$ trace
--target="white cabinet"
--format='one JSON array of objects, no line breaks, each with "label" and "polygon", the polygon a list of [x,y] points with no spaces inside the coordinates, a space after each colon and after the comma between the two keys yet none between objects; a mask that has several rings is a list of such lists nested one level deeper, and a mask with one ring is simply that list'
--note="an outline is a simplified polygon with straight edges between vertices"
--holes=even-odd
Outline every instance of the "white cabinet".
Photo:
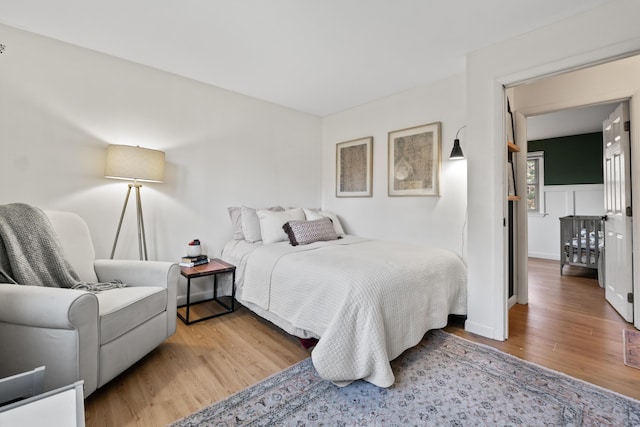
[{"label": "white cabinet", "polygon": [[43,387],[44,366],[30,371],[0,380],[0,402],[15,401],[0,407],[0,426],[19,426],[23,427],[40,426],[56,427],[85,426],[83,381],[78,381],[73,384],[43,393],[40,393]]}]

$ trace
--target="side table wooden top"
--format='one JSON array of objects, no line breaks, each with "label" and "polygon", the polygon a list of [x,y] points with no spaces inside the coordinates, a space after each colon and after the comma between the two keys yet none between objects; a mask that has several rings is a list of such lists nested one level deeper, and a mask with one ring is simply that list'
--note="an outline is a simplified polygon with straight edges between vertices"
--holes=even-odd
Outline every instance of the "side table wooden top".
[{"label": "side table wooden top", "polygon": [[192,267],[181,267],[181,275],[188,278],[203,276],[220,273],[229,272],[235,270],[235,266],[215,257],[214,259],[211,259],[209,263],[196,266]]}]

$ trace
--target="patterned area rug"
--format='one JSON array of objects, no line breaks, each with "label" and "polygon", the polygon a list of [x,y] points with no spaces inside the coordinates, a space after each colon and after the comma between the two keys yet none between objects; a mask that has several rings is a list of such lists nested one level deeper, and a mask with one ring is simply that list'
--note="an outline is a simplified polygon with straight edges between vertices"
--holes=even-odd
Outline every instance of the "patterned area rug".
[{"label": "patterned area rug", "polygon": [[631,367],[635,368],[640,369],[640,331],[627,329],[623,329],[623,344],[624,364]]},{"label": "patterned area rug", "polygon": [[419,345],[409,350],[392,362],[396,382],[391,388],[380,388],[360,380],[342,388],[319,378],[309,359],[177,422],[172,426],[309,426],[324,425],[347,426],[441,425],[452,426],[593,426],[597,425],[640,426],[640,402],[587,383],[524,361],[486,346],[473,343],[437,329],[428,333]]}]

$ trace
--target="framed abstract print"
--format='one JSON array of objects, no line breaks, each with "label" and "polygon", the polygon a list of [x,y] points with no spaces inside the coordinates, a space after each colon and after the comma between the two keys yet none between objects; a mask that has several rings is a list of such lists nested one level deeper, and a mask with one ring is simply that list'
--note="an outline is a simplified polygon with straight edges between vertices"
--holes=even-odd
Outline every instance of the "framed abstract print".
[{"label": "framed abstract print", "polygon": [[439,196],[439,192],[441,157],[441,122],[436,122],[428,124],[390,132],[388,134],[388,196]]},{"label": "framed abstract print", "polygon": [[359,139],[338,143],[336,146],[336,197],[372,197],[372,151],[373,137],[365,137]]}]

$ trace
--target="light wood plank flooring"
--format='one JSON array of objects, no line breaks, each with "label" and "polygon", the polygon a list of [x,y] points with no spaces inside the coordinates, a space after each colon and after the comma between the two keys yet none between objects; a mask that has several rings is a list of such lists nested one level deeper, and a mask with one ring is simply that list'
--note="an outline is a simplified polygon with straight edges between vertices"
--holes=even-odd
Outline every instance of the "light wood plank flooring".
[{"label": "light wood plank flooring", "polygon": [[599,287],[594,270],[570,266],[564,266],[564,275],[560,275],[559,261],[529,258],[529,305],[515,305],[509,312],[509,339],[502,342],[491,340],[468,333],[456,327],[446,329],[459,336],[489,345],[510,354],[635,398],[640,400],[640,370],[623,365],[623,345],[622,332],[624,328],[633,329],[633,325],[625,322],[605,300],[604,289]]},{"label": "light wood plank flooring", "polygon": [[[86,423],[87,427],[163,426],[224,398],[288,367],[308,357],[310,353],[302,348],[298,340],[256,316],[248,310],[240,306],[234,313],[186,326],[178,319],[176,333],[139,362],[85,400]],[[197,305],[192,313],[199,317],[198,311],[205,305]]]},{"label": "light wood plank flooring", "polygon": [[[177,333],[142,360],[110,383],[87,398],[85,402],[87,426],[163,426],[263,379],[309,356],[296,339],[279,330],[242,307],[234,313],[188,326],[179,321]],[[565,266],[565,275],[560,277],[558,262],[530,258],[530,302],[527,306],[517,305],[510,310],[510,338],[503,342],[494,341],[465,332],[461,325],[451,324],[446,330],[468,339],[490,345],[503,351],[633,397],[640,399],[640,370],[624,366],[622,355],[622,328],[633,328],[621,319],[604,300],[604,292],[593,278],[579,277],[586,271]]]}]

